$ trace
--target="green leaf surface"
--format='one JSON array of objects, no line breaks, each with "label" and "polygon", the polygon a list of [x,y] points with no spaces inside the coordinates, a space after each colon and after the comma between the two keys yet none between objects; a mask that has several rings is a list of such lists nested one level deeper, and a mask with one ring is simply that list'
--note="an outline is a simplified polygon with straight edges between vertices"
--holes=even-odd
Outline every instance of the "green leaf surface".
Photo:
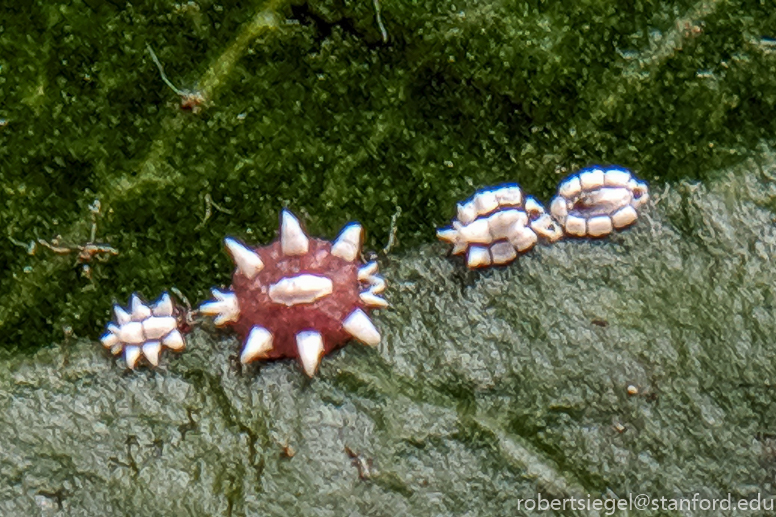
[{"label": "green leaf surface", "polygon": [[[693,496],[747,498],[774,495],[776,433],[774,319],[776,68],[776,9],[759,1],[646,2],[402,1],[118,3],[76,0],[0,7],[0,220],[5,231],[0,250],[0,501],[1,515],[530,515],[517,501],[541,493],[548,497]],[[166,354],[158,371],[125,372],[97,343],[115,301],[124,304],[133,291],[151,298],[175,286],[197,305],[213,286],[229,284],[231,266],[222,246],[225,234],[262,244],[274,239],[282,207],[293,209],[313,235],[332,238],[347,221],[359,220],[368,231],[366,249],[392,248],[378,255],[392,307],[374,315],[384,339],[376,349],[352,345],[326,358],[316,379],[307,379],[295,364],[283,361],[238,368],[239,339],[209,327],[195,328],[182,355]],[[518,180],[526,191],[547,202],[563,175],[593,163],[620,163],[651,183],[652,201],[635,228],[601,241],[566,241],[535,249],[507,268],[470,272],[434,238],[434,229],[452,218],[455,204],[483,186]],[[204,101],[197,111],[181,110],[181,96],[167,86],[146,47],[151,46],[175,89],[200,93]],[[78,247],[89,243],[94,215],[97,241],[119,253],[78,264]],[[57,236],[70,253],[50,250]]]},{"label": "green leaf surface", "polygon": [[[87,515],[522,515],[517,501],[541,492],[547,497],[626,497],[632,494],[749,498],[772,494],[776,421],[774,319],[776,230],[772,226],[776,163],[770,154],[767,163],[747,162],[743,173],[730,174],[711,188],[685,182],[660,194],[636,227],[603,242],[567,241],[540,248],[504,269],[474,272],[443,256],[443,245],[425,245],[383,260],[392,307],[375,316],[384,338],[377,349],[353,344],[325,359],[317,378],[307,379],[294,362],[283,361],[238,368],[239,339],[207,328],[194,330],[184,355],[166,355],[159,370],[127,372],[92,340],[78,339],[5,361],[0,370],[0,477],[11,481],[0,493],[0,512],[31,515],[42,505]],[[638,394],[628,395],[627,386],[637,386]]]}]

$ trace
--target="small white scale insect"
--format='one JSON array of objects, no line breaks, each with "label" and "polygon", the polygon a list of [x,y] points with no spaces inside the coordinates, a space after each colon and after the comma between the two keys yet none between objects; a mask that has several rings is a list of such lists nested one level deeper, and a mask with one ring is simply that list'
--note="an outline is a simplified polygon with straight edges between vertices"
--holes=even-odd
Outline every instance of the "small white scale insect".
[{"label": "small white scale insect", "polygon": [[127,366],[133,370],[138,360],[144,356],[151,365],[158,366],[159,356],[163,346],[175,351],[182,351],[185,347],[184,339],[178,329],[178,323],[174,313],[173,303],[169,295],[165,292],[154,305],[150,307],[144,304],[136,294],[132,295],[130,305],[131,309],[129,313],[117,305],[113,305],[117,324],[108,324],[108,332],[100,338],[104,347],[109,348],[114,355],[124,352],[124,356]]},{"label": "small white scale insect", "polygon": [[557,196],[551,202],[550,211],[567,234],[576,237],[603,237],[610,234],[615,229],[621,229],[634,223],[638,217],[637,210],[648,201],[648,188],[645,182],[635,179],[628,170],[618,167],[602,167],[594,166],[582,170],[561,182]]},{"label": "small white scale insect", "polygon": [[525,198],[518,184],[506,184],[490,189],[486,189],[477,193],[468,201],[458,205],[458,214],[451,227],[437,231],[437,237],[453,244],[452,254],[467,253],[467,266],[473,268],[507,264],[516,258],[518,253],[529,251],[540,238],[548,242],[554,242],[563,236],[563,231],[536,199],[529,196]]}]

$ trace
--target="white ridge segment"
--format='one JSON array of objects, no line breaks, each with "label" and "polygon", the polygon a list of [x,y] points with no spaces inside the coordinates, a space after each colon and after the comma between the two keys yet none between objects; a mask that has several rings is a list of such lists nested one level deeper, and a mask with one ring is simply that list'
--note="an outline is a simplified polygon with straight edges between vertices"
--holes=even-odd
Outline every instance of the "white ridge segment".
[{"label": "white ridge segment", "polygon": [[473,201],[478,215],[484,215],[498,208],[498,203],[496,194],[492,191],[484,191],[474,195]]},{"label": "white ridge segment", "polygon": [[150,308],[144,304],[140,298],[136,293],[131,296],[130,305],[131,317],[133,321],[142,321],[147,318],[151,316],[152,312]]},{"label": "white ridge segment", "polygon": [[311,303],[319,299],[332,293],[333,289],[333,283],[329,278],[310,274],[303,274],[295,276],[283,278],[276,283],[271,285],[268,292],[270,298],[273,302],[289,306],[300,304]]},{"label": "white ridge segment", "polygon": [[368,291],[373,294],[380,294],[385,290],[386,284],[384,279],[378,275],[373,275],[370,280],[371,285]]},{"label": "white ridge segment", "polygon": [[310,377],[313,377],[317,369],[324,351],[324,344],[320,333],[313,331],[303,331],[296,334],[297,347],[304,372]]},{"label": "white ridge segment", "polygon": [[568,214],[568,208],[566,199],[560,196],[556,196],[552,201],[550,208],[551,213],[554,217],[562,222]]},{"label": "white ridge segment", "polygon": [[141,355],[141,350],[140,346],[132,345],[130,346],[126,346],[124,350],[124,357],[127,365],[130,369],[134,369],[137,362]]},{"label": "white ridge segment", "polygon": [[362,226],[358,223],[350,223],[344,227],[340,234],[332,246],[331,250],[331,254],[348,261],[352,261],[356,259],[360,251],[361,243],[363,232]]},{"label": "white ridge segment", "polygon": [[377,272],[378,268],[378,264],[373,261],[359,268],[358,273],[358,281],[369,281],[373,275]]},{"label": "white ridge segment", "polygon": [[458,219],[462,224],[467,224],[475,220],[477,216],[477,212],[473,202],[469,202],[461,205],[460,202],[457,206],[458,210]]},{"label": "white ridge segment", "polygon": [[183,350],[185,347],[185,342],[182,336],[179,331],[175,329],[162,339],[162,344],[172,350],[177,351]]},{"label": "white ridge segment", "polygon": [[493,240],[497,240],[507,238],[513,233],[512,227],[517,223],[524,227],[527,222],[527,217],[524,211],[512,209],[508,209],[495,213],[487,218],[490,233]]},{"label": "white ridge segment", "polygon": [[133,321],[120,326],[118,338],[121,341],[128,344],[139,344],[144,342],[145,340],[142,323]]},{"label": "white ridge segment", "polygon": [[282,213],[281,230],[281,247],[283,254],[291,256],[296,255],[301,255],[307,253],[309,248],[309,241],[303,230],[297,218],[287,210],[284,209]]},{"label": "white ridge segment", "polygon": [[534,216],[539,216],[545,212],[543,207],[537,200],[530,196],[527,196],[525,203],[525,210],[529,217]]},{"label": "white ridge segment", "polygon": [[491,261],[489,252],[487,247],[477,246],[470,246],[467,255],[467,266],[470,268],[480,267],[489,265]]},{"label": "white ridge segment", "polygon": [[543,238],[550,242],[555,242],[563,236],[563,232],[555,220],[548,214],[543,214],[538,218],[531,222],[531,229]]},{"label": "white ridge segment", "polygon": [[611,217],[613,226],[618,229],[622,228],[631,224],[636,221],[637,217],[637,213],[635,209],[631,206],[626,206],[618,211]]},{"label": "white ridge segment", "polygon": [[491,246],[490,250],[494,264],[499,265],[507,264],[516,258],[517,255],[514,246],[508,242],[498,242]]},{"label": "white ridge segment", "polygon": [[582,172],[578,175],[582,190],[591,190],[601,188],[604,184],[604,171],[600,169],[593,169]]},{"label": "white ridge segment", "polygon": [[456,243],[455,244],[451,252],[453,255],[457,255],[463,253],[467,250],[468,246],[467,242],[462,240]]},{"label": "white ridge segment", "polygon": [[464,226],[459,229],[459,235],[462,240],[468,243],[474,243],[487,244],[491,242],[492,238],[490,232],[488,219],[478,219],[468,225]]},{"label": "white ridge segment", "polygon": [[118,336],[113,332],[108,332],[101,337],[101,342],[105,348],[112,348],[120,343]]},{"label": "white ridge segment", "polygon": [[359,297],[364,304],[368,306],[373,307],[384,308],[389,306],[388,302],[384,299],[374,294],[370,291],[360,293]]},{"label": "white ridge segment", "polygon": [[510,241],[515,248],[520,252],[527,251],[535,245],[538,239],[536,233],[531,229],[527,227],[524,227],[511,238]]},{"label": "white ridge segment", "polygon": [[566,232],[572,235],[581,237],[585,236],[586,232],[586,220],[582,218],[571,215],[569,215],[566,220],[565,226]]},{"label": "white ridge segment", "polygon": [[581,191],[582,187],[578,176],[574,176],[562,182],[559,188],[559,195],[567,199],[571,199],[578,195]]},{"label": "white ridge segment", "polygon": [[587,232],[590,236],[597,237],[606,235],[612,232],[612,222],[609,216],[604,215],[590,218],[587,222]]},{"label": "white ridge segment", "polygon": [[200,307],[200,312],[207,315],[216,315],[214,322],[218,327],[229,322],[234,322],[238,320],[240,312],[237,297],[234,293],[227,291],[223,292],[216,289],[212,289],[212,293],[216,301],[209,302],[204,304]]},{"label": "white ridge segment", "polygon": [[500,204],[519,206],[522,204],[522,192],[519,186],[512,185],[514,186],[505,186],[495,191],[497,199]]},{"label": "white ridge segment", "polygon": [[137,294],[133,294],[131,298],[131,317],[133,321],[142,321],[151,316],[152,313],[150,308],[144,304]]},{"label": "white ridge segment", "polygon": [[455,244],[458,239],[458,233],[456,229],[450,228],[445,228],[437,231],[437,237],[442,240]]},{"label": "white ridge segment", "polygon": [[118,325],[120,326],[127,323],[131,322],[131,315],[125,311],[118,305],[114,305],[114,311]]},{"label": "white ridge segment", "polygon": [[607,186],[618,187],[627,187],[631,177],[630,173],[624,170],[612,169],[605,172],[604,184]]},{"label": "white ridge segment", "polygon": [[635,208],[639,208],[647,202],[649,198],[648,192],[648,188],[645,182],[634,180],[629,181],[629,187],[633,195],[633,199],[631,205]]},{"label": "white ridge segment", "polygon": [[152,308],[152,314],[155,316],[172,316],[173,312],[173,306],[172,301],[168,293],[163,293],[163,294]]},{"label": "white ridge segment", "polygon": [[224,242],[236,265],[238,270],[249,279],[251,279],[264,268],[264,264],[258,254],[248,248],[236,240],[231,238],[226,238]]},{"label": "white ridge segment", "polygon": [[632,202],[631,201],[631,206],[638,209],[639,208],[645,204],[646,204],[649,199],[649,194],[645,193],[638,198],[634,198]]},{"label": "white ridge segment", "polygon": [[142,322],[143,332],[147,340],[148,339],[159,339],[163,337],[173,330],[177,328],[177,322],[175,318],[170,316],[166,316],[164,317],[151,317]]},{"label": "white ridge segment", "polygon": [[367,345],[374,346],[378,345],[381,339],[380,335],[373,323],[364,311],[360,309],[355,309],[343,322],[343,328],[354,338]]},{"label": "white ridge segment", "polygon": [[633,198],[632,192],[625,188],[619,188],[605,187],[594,191],[584,193],[579,199],[585,207],[580,210],[591,210],[592,214],[610,213],[630,204]]},{"label": "white ridge segment", "polygon": [[264,328],[259,326],[254,326],[251,331],[247,339],[243,350],[240,357],[241,364],[246,364],[256,359],[264,357],[272,348],[273,336],[271,332]]},{"label": "white ridge segment", "polygon": [[117,344],[111,347],[110,351],[112,355],[117,355],[123,351],[124,345],[123,343],[117,343]]},{"label": "white ridge segment", "polygon": [[145,343],[142,347],[142,352],[152,366],[158,366],[159,361],[159,357],[161,350],[162,344],[158,341],[152,341]]}]

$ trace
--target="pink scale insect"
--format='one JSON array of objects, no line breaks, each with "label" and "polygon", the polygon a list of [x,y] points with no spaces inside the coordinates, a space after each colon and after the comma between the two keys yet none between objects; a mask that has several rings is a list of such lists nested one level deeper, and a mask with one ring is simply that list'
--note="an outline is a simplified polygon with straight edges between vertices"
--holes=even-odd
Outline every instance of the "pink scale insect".
[{"label": "pink scale insect", "polygon": [[225,238],[225,245],[236,266],[229,290],[212,289],[214,300],[201,305],[199,313],[214,316],[216,326],[230,325],[244,340],[240,360],[244,364],[257,360],[297,358],[305,373],[311,377],[315,374],[324,355],[355,339],[367,345],[376,346],[382,341],[380,334],[368,315],[369,310],[385,308],[389,303],[379,295],[385,290],[385,281],[378,275],[376,262],[362,263],[360,257],[363,229],[357,222],[346,225],[334,242],[308,237],[297,218],[285,209],[281,215],[280,238],[271,244],[260,247],[248,246],[233,238]]}]

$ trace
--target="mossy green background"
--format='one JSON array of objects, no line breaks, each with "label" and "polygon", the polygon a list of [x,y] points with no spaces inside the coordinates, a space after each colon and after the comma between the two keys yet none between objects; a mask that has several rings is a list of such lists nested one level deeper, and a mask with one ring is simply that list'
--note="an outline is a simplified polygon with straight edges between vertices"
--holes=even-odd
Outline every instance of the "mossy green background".
[{"label": "mossy green background", "polygon": [[[541,492],[550,496],[693,495],[773,496],[776,467],[774,264],[776,93],[776,11],[770,1],[630,2],[426,1],[129,3],[75,0],[0,6],[0,220],[5,231],[0,248],[0,478],[3,515],[504,515],[521,515],[515,500]],[[273,239],[282,207],[293,209],[313,235],[332,237],[349,220],[361,221],[388,281],[391,309],[375,314],[384,338],[378,350],[351,346],[325,360],[319,376],[309,381],[289,362],[235,370],[236,337],[207,328],[195,330],[183,356],[166,355],[159,371],[127,373],[96,344],[115,301],[125,304],[133,291],[152,297],[173,286],[199,304],[213,286],[229,284],[231,267],[222,245],[225,234],[260,243]],[[511,180],[546,202],[563,176],[591,163],[620,163],[650,182],[654,201],[634,229],[600,242],[566,242],[536,250],[505,269],[469,273],[434,240],[434,229],[452,218],[455,204],[480,187]],[[73,255],[57,256],[36,240],[88,241],[92,202],[101,202],[97,240],[120,251],[85,278]],[[208,101],[197,114],[182,110],[145,49],[153,47],[173,84],[203,93]],[[345,447],[374,462],[371,477],[362,481]],[[394,220],[396,243],[384,253]],[[628,397],[626,385],[637,384],[641,395]],[[287,444],[297,452],[291,459],[280,454]]]}]

